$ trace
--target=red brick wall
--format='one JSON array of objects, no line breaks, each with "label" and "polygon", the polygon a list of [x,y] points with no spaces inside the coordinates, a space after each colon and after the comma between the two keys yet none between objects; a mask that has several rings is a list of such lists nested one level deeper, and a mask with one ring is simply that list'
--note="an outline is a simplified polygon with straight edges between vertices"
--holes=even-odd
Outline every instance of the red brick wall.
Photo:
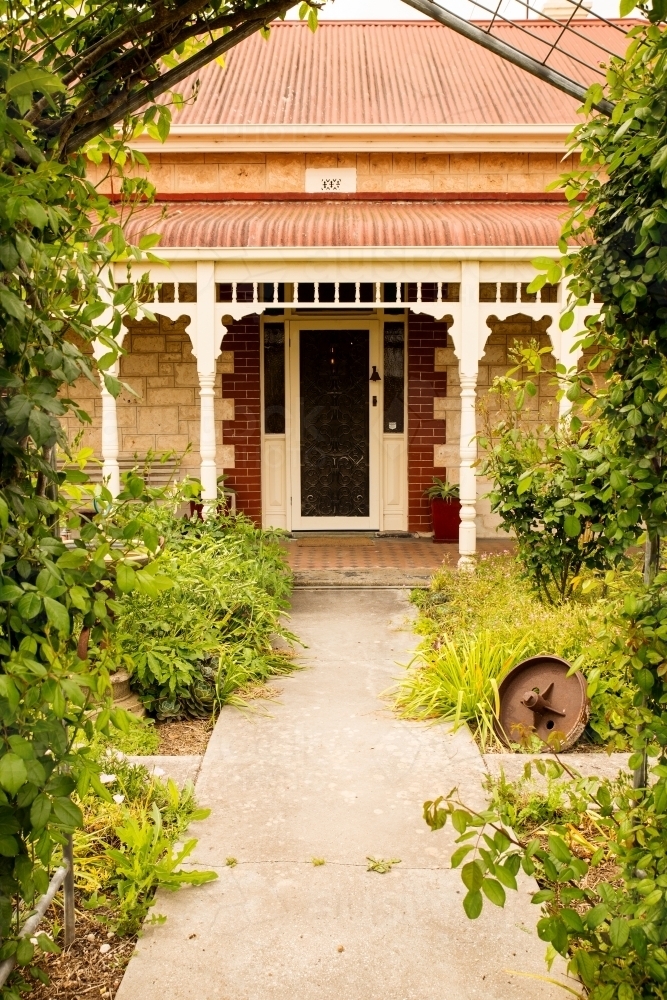
[{"label": "red brick wall", "polygon": [[446,475],[446,469],[434,467],[434,444],[445,444],[445,421],[434,419],[434,397],[445,397],[447,390],[447,372],[434,372],[435,347],[447,347],[447,329],[444,323],[436,323],[430,318],[409,314],[408,325],[408,487],[409,505],[408,530],[414,532],[430,532],[432,528],[429,501],[423,494],[435,475],[444,479]]},{"label": "red brick wall", "polygon": [[222,398],[234,398],[234,421],[225,420],[223,424],[223,444],[235,446],[235,468],[225,470],[228,477],[225,483],[237,490],[237,507],[261,525],[261,446],[260,337],[259,318],[254,315],[230,326],[222,342],[223,351],[234,351],[234,374],[222,374]]}]

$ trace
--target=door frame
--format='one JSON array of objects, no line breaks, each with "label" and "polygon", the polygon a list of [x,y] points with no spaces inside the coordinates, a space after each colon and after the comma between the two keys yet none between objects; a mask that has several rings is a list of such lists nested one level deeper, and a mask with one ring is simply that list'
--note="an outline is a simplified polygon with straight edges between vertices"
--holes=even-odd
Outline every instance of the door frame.
[{"label": "door frame", "polygon": [[[288,399],[286,429],[289,450],[291,530],[346,530],[381,530],[381,511],[380,500],[382,473],[383,381],[373,383],[369,395],[369,517],[302,517],[301,512],[300,396],[300,335],[302,330],[367,330],[369,334],[369,376],[374,364],[383,379],[383,353],[381,339],[381,322],[375,315],[359,318],[317,315],[310,318],[302,317],[286,319],[286,333],[288,337],[286,375],[286,394]],[[377,396],[377,405],[373,406],[372,399]]]}]

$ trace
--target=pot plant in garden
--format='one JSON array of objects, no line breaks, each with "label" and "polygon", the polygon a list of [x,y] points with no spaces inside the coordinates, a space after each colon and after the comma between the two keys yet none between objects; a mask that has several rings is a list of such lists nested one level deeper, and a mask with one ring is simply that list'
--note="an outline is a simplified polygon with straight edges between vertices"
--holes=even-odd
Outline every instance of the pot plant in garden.
[{"label": "pot plant in garden", "polygon": [[460,512],[459,486],[433,476],[432,485],[426,490],[424,495],[430,498],[433,530],[434,532],[433,543],[457,542],[459,534]]}]

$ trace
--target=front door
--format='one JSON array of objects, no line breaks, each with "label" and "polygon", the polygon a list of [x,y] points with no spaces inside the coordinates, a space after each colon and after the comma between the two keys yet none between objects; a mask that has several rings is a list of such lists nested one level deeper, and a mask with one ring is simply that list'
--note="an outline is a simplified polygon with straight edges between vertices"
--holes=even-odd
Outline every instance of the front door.
[{"label": "front door", "polygon": [[298,375],[298,407],[292,409],[293,432],[299,430],[293,449],[292,523],[294,528],[303,530],[379,528],[377,508],[376,423],[379,412],[379,383],[370,381],[373,332],[370,328],[310,328],[302,324],[292,335],[292,371]]}]

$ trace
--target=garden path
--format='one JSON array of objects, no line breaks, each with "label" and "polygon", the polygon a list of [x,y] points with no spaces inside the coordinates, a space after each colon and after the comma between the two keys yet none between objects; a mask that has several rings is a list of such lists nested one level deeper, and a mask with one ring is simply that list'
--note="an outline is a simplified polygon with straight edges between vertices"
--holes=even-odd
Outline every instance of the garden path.
[{"label": "garden path", "polygon": [[[292,626],[307,646],[303,654],[305,669],[280,682],[282,692],[270,715],[248,716],[230,708],[223,711],[206,752],[197,783],[198,801],[212,809],[211,818],[195,826],[197,864],[218,870],[217,882],[160,897],[155,910],[169,917],[165,926],[148,927],[126,972],[116,1000],[437,1000],[556,1000],[563,992],[543,981],[517,976],[506,969],[544,974],[543,949],[533,930],[536,916],[527,882],[502,911],[489,906],[474,924],[463,916],[460,875],[447,869],[453,837],[449,829],[432,834],[422,820],[422,802],[459,785],[468,801],[481,801],[482,760],[467,731],[449,734],[441,727],[398,721],[379,697],[399,671],[395,662],[406,662],[416,640],[404,626],[410,609],[403,591],[303,590],[294,594]],[[367,871],[367,857],[401,860],[387,874]],[[225,866],[228,856],[239,860],[235,867]]]}]

